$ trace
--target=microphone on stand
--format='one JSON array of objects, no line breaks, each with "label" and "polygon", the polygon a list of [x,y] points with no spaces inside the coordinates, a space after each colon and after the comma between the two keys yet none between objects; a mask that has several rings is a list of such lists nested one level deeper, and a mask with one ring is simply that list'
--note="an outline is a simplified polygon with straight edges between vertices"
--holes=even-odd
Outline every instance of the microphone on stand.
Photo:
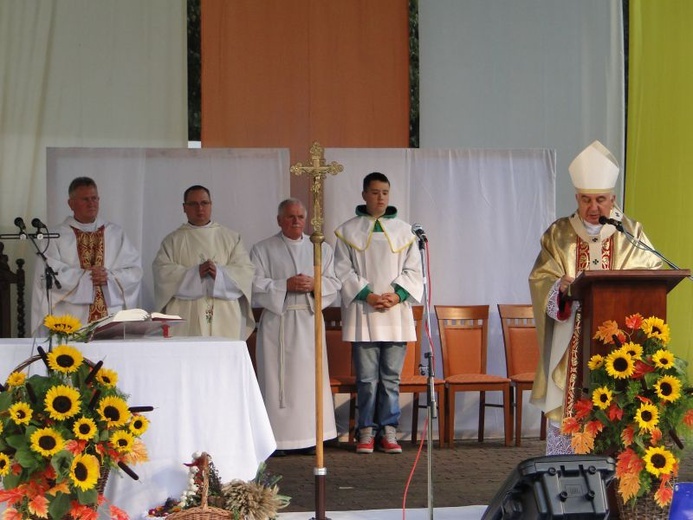
[{"label": "microphone on stand", "polygon": [[26,238],[26,227],[22,217],[16,217],[14,220],[14,225],[18,227],[20,232],[19,235],[20,239],[22,239]]},{"label": "microphone on stand", "polygon": [[621,221],[616,220],[605,216],[600,216],[598,222],[603,225],[608,224],[613,226],[618,230],[622,232],[624,231]]},{"label": "microphone on stand", "polygon": [[425,232],[421,224],[415,223],[414,223],[411,228],[412,233],[416,235],[418,238],[424,242],[428,242],[428,240]]},{"label": "microphone on stand", "polygon": [[47,225],[46,227],[39,218],[34,217],[32,220],[32,226],[36,228],[37,231],[36,238],[40,240],[44,238],[42,233],[41,230],[44,229],[48,232]]}]

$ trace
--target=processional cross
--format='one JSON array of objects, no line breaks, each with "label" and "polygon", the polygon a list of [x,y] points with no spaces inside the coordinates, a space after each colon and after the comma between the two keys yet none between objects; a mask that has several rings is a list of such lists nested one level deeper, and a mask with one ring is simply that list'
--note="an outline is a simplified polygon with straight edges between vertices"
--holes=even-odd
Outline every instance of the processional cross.
[{"label": "processional cross", "polygon": [[322,386],[323,376],[322,355],[323,349],[322,340],[323,336],[322,301],[322,244],[324,240],[324,235],[322,231],[323,217],[323,182],[328,174],[335,175],[343,171],[343,166],[333,161],[327,165],[324,156],[324,149],[316,140],[310,148],[310,165],[304,166],[301,162],[297,163],[290,168],[290,172],[296,175],[306,174],[311,176],[312,228],[311,240],[314,248],[314,286],[315,308],[315,398],[316,420],[316,465],[314,469],[315,481],[315,488],[316,520],[325,520],[325,484],[326,470],[323,466],[323,393]]}]

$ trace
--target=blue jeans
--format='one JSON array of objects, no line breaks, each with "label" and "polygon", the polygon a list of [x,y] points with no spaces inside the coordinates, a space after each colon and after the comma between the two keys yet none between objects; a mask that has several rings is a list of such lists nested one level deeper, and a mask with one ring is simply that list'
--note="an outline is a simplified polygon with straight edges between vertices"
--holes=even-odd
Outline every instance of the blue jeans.
[{"label": "blue jeans", "polygon": [[352,353],[356,375],[358,414],[358,429],[372,427],[377,431],[385,426],[392,426],[397,427],[401,411],[399,401],[399,390],[400,376],[406,354],[406,342],[352,342]]}]

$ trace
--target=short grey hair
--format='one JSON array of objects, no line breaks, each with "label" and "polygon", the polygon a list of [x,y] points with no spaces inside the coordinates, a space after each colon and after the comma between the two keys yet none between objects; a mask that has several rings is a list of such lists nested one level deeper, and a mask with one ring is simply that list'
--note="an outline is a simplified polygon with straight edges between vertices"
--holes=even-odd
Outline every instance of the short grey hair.
[{"label": "short grey hair", "polygon": [[282,215],[284,210],[287,206],[294,205],[300,205],[306,212],[307,210],[305,206],[302,201],[296,198],[291,197],[284,200],[278,205],[277,213],[278,217]]}]

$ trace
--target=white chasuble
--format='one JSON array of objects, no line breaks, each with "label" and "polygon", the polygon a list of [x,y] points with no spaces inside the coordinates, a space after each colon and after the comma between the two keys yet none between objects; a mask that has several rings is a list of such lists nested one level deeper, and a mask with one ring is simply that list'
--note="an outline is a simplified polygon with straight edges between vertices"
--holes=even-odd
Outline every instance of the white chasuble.
[{"label": "white chasuble", "polygon": [[[177,336],[215,336],[245,341],[254,328],[254,321],[250,305],[252,280],[254,268],[239,234],[213,222],[205,226],[195,226],[185,223],[164,239],[152,265],[154,279],[156,310],[181,316],[186,322],[171,327],[171,334]],[[199,264],[212,259],[217,269],[215,278],[199,276]]]}]

